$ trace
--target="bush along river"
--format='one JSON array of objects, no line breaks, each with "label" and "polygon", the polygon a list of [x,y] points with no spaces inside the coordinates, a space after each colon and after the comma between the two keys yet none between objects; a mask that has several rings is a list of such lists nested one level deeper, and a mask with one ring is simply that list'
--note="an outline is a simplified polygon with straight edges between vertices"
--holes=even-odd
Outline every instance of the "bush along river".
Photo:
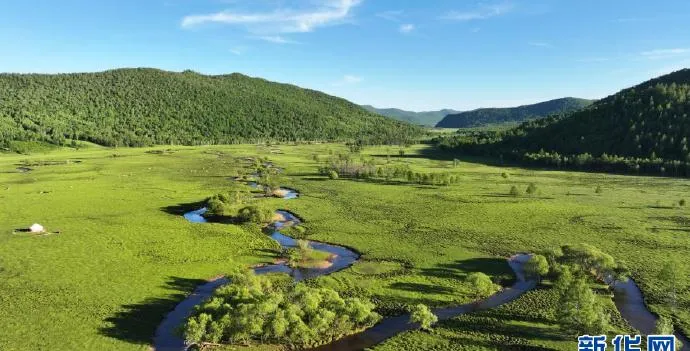
[{"label": "bush along river", "polygon": [[[210,297],[217,288],[230,282],[224,277],[217,277],[200,286],[170,312],[156,330],[153,342],[155,351],[184,351],[189,347],[182,338],[179,329],[197,306]],[[441,321],[463,314],[493,308],[514,300],[537,285],[536,280],[528,279],[523,272],[523,265],[532,256],[528,254],[518,254],[508,258],[508,263],[516,275],[516,283],[483,300],[458,306],[437,309],[433,311]],[[371,328],[318,347],[313,350],[325,350],[348,351],[361,350],[372,347],[404,331],[418,329],[419,325],[409,324],[409,314],[392,317],[387,317]],[[307,241],[314,249],[331,253],[329,266],[321,268],[292,268],[286,263],[267,265],[254,268],[256,274],[277,273],[287,273],[297,281],[323,276],[349,267],[359,259],[360,255],[353,250],[345,247],[316,241]],[[626,282],[616,284],[614,288],[615,303],[624,319],[632,326],[644,334],[648,335],[653,333],[657,317],[647,308],[640,290],[632,279]],[[301,223],[298,217],[288,211],[276,211],[276,220],[269,225],[273,230],[271,236],[284,248],[296,248],[298,241],[279,232],[282,228]],[[204,216],[206,207],[183,214],[185,219],[194,223],[208,223]],[[282,188],[274,195],[287,199],[297,199],[300,193],[292,189]],[[681,335],[676,335],[685,344],[682,351],[690,351],[690,342]],[[249,182],[250,187],[259,188],[257,182]]]}]

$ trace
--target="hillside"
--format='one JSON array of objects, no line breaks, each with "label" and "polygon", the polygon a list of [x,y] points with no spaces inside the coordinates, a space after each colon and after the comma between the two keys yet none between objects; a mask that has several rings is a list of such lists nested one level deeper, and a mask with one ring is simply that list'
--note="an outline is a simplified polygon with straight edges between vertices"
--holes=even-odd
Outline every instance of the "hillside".
[{"label": "hillside", "polygon": [[502,133],[458,135],[437,142],[444,148],[476,154],[504,155],[539,164],[562,166],[570,165],[608,170],[686,175],[690,175],[690,153],[688,143],[690,132],[690,69],[685,69],[643,83],[603,99],[580,111],[527,122],[516,128]]},{"label": "hillside", "polygon": [[530,105],[526,105],[510,108],[485,108],[448,115],[439,122],[435,127],[444,128],[465,128],[485,126],[491,124],[497,124],[511,122],[515,123],[523,122],[527,120],[545,117],[551,114],[567,112],[579,110],[591,104],[594,101],[577,98],[567,97]]},{"label": "hillside", "polygon": [[460,111],[449,109],[444,109],[436,111],[430,111],[420,112],[408,111],[395,108],[377,108],[370,105],[362,105],[363,108],[371,112],[402,121],[418,125],[429,126],[434,126],[447,115],[457,113]]},{"label": "hillside", "polygon": [[392,141],[417,135],[419,128],[373,114],[345,100],[315,91],[236,74],[208,76],[189,71],[179,73],[150,69],[121,69],[103,72],[48,75],[30,74],[0,74],[0,147],[7,148],[11,140],[33,140],[61,144],[67,139],[76,139],[109,146],[138,146],[156,144],[212,144],[275,140],[295,141],[300,140],[342,140],[358,138],[380,141]]}]

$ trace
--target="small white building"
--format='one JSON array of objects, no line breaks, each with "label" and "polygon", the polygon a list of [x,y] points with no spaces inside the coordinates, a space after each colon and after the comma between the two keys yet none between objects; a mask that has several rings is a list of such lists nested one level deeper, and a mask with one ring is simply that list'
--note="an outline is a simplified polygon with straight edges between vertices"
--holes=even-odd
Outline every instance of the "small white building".
[{"label": "small white building", "polygon": [[43,226],[39,224],[35,223],[29,228],[30,232],[35,233],[40,233],[45,232],[45,230]]}]

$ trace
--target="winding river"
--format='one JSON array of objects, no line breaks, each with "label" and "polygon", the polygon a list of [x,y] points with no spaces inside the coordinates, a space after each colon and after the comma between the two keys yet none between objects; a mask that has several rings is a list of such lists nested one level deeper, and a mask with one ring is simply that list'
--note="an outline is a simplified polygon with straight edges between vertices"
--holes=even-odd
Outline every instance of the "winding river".
[{"label": "winding river", "polygon": [[[188,346],[176,332],[196,306],[211,296],[217,288],[228,283],[228,279],[220,277],[211,280],[200,286],[168,314],[156,330],[153,342],[155,351],[184,351]],[[435,309],[434,312],[440,320],[445,320],[467,313],[493,308],[514,300],[526,292],[536,287],[536,281],[525,277],[522,266],[530,258],[529,254],[518,254],[509,258],[508,263],[516,275],[516,283],[483,300],[458,306]],[[387,317],[371,328],[314,349],[319,350],[353,351],[372,347],[402,332],[420,327],[409,323],[409,314],[393,317]],[[262,274],[279,272],[289,274],[297,281],[325,275],[347,268],[357,261],[361,255],[345,247],[315,241],[308,241],[314,249],[334,254],[331,259],[332,265],[326,268],[293,269],[286,264],[274,264],[253,268],[257,274]],[[616,284],[614,289],[615,303],[621,314],[632,326],[645,334],[653,334],[657,317],[647,309],[641,292],[633,280],[627,282]],[[285,211],[276,211],[277,219],[270,225],[273,230],[271,237],[284,248],[296,247],[298,241],[281,233],[280,229],[288,225],[296,225],[301,221],[292,213]],[[194,223],[206,223],[207,219],[203,216],[207,208],[203,208],[183,214],[185,219]],[[281,188],[281,196],[286,199],[297,199],[300,193],[291,189]],[[677,335],[685,344],[681,351],[690,351],[690,342],[681,335]],[[257,189],[258,184],[251,182],[247,184]]]},{"label": "winding river", "polygon": [[[614,301],[623,318],[632,326],[643,334],[648,335],[655,334],[654,331],[656,326],[657,316],[649,310],[644,300],[643,294],[632,278],[625,282],[619,282],[614,285]],[[683,347],[678,351],[690,351],[690,340],[685,336],[677,332],[675,336],[683,343]]]}]

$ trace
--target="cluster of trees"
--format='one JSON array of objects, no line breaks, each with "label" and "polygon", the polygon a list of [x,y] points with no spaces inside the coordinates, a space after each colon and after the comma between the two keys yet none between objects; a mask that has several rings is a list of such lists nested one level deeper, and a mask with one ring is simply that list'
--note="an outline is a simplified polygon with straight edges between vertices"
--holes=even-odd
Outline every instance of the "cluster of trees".
[{"label": "cluster of trees", "polygon": [[363,139],[370,143],[389,144],[412,140],[422,134],[421,128],[371,113],[345,100],[314,91],[237,74],[208,76],[189,71],[178,73],[149,69],[121,69],[97,73],[44,75],[34,74],[0,74],[0,148],[11,148],[11,141],[39,141],[60,145],[65,144],[68,139],[83,140],[106,146],[143,146],[155,144],[180,144],[189,145],[271,141],[340,140]]},{"label": "cluster of trees", "polygon": [[653,174],[690,177],[690,148],[688,141],[690,130],[690,70],[686,69],[650,81],[598,101],[588,108],[576,112],[552,115],[546,118],[525,122],[516,128],[503,131],[462,131],[453,136],[442,136],[435,138],[435,143],[442,149],[457,153],[505,158],[506,160],[540,166],[611,172]]},{"label": "cluster of trees", "polygon": [[626,280],[630,272],[624,263],[618,262],[610,255],[590,245],[582,244],[580,245],[566,245],[560,248],[550,250],[541,255],[533,255],[525,265],[524,270],[526,275],[534,278],[549,277],[555,281],[552,287],[560,294],[559,307],[556,313],[561,324],[570,331],[581,334],[607,333],[609,326],[610,317],[606,312],[604,306],[590,286],[591,280],[595,279],[606,283],[612,286],[617,281]]},{"label": "cluster of trees", "polygon": [[241,190],[235,190],[230,192],[217,194],[207,199],[206,204],[207,211],[205,215],[209,217],[231,217],[240,222],[249,222],[259,224],[264,224],[271,221],[274,213],[271,209],[250,203],[251,197],[249,192]]},{"label": "cluster of trees", "polygon": [[249,342],[274,343],[289,345],[295,347],[310,347],[325,343],[356,331],[370,327],[380,320],[380,316],[375,312],[373,303],[357,298],[343,298],[333,289],[309,287],[303,284],[292,284],[288,277],[257,276],[250,270],[229,275],[230,283],[218,289],[209,300],[197,307],[184,326],[184,338],[191,343],[223,343],[232,344]]},{"label": "cluster of trees", "polygon": [[325,161],[324,165],[319,167],[319,174],[326,176],[332,179],[337,179],[341,177],[345,177],[361,179],[383,179],[387,181],[395,180],[418,184],[433,185],[449,185],[457,183],[460,178],[447,172],[415,172],[406,164],[395,164],[377,165],[373,159],[360,158],[359,160],[355,160],[350,154],[340,154],[332,157]]},{"label": "cluster of trees", "polygon": [[535,104],[509,108],[485,108],[448,115],[439,122],[435,127],[444,128],[465,128],[476,127],[509,122],[522,122],[531,119],[545,117],[552,114],[575,111],[580,110],[592,104],[592,100],[581,99],[569,97],[547,101]]},{"label": "cluster of trees", "polygon": [[556,313],[561,324],[570,331],[581,334],[605,333],[608,331],[610,318],[600,300],[590,286],[592,279],[604,282],[612,286],[618,281],[626,281],[629,274],[627,266],[621,262],[617,262],[613,257],[590,245],[582,244],[578,245],[567,245],[546,252],[542,255],[533,255],[524,267],[527,275],[533,277],[541,277],[548,276],[555,280],[553,287],[560,295],[559,308]]}]

